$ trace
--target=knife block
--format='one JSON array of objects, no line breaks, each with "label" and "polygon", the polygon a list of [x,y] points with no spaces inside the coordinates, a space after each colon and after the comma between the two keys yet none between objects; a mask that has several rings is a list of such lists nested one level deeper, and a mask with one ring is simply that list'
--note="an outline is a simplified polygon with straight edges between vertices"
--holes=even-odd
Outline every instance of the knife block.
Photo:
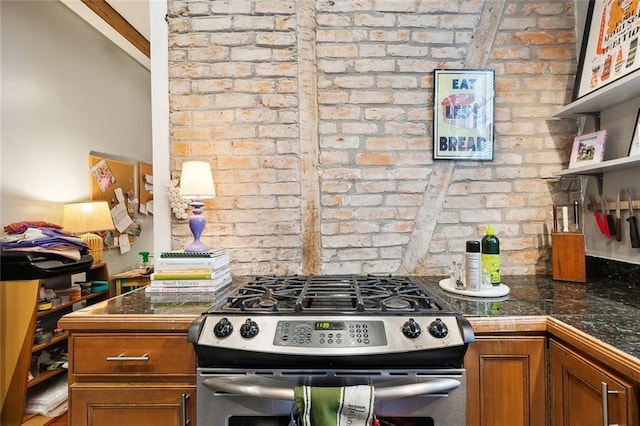
[{"label": "knife block", "polygon": [[578,282],[582,283],[586,282],[586,265],[584,237],[583,233],[552,233],[552,279],[560,281],[565,281]]}]

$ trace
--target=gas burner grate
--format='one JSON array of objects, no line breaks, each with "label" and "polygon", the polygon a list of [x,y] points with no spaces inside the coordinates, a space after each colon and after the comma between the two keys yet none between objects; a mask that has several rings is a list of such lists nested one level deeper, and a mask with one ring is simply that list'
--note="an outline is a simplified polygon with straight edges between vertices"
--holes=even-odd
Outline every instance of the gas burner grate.
[{"label": "gas burner grate", "polygon": [[344,313],[353,312],[357,313],[368,312],[421,312],[442,310],[438,303],[409,277],[386,277],[366,275],[306,276],[295,275],[286,277],[260,276],[236,290],[219,309],[223,311],[268,312],[340,312]]},{"label": "gas burner grate", "polygon": [[298,293],[296,289],[284,286],[272,286],[260,284],[250,284],[241,288],[236,294],[230,295],[227,299],[225,306],[242,311],[279,311],[295,302]]}]

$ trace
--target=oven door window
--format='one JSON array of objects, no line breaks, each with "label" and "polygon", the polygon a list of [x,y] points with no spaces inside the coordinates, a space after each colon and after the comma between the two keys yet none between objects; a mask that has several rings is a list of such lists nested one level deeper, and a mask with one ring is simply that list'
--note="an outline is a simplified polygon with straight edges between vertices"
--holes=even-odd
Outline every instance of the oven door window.
[{"label": "oven door window", "polygon": [[[229,420],[228,426],[289,426],[292,419],[290,416],[232,416]],[[433,419],[429,417],[414,418],[404,417],[379,417],[378,419],[381,426],[436,426]]]}]

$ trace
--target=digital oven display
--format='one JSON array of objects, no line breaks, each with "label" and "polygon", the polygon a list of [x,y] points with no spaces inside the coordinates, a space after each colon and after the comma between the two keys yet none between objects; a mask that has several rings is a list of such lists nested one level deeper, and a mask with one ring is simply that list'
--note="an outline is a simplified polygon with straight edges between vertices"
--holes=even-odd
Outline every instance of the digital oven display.
[{"label": "digital oven display", "polygon": [[277,322],[273,343],[276,346],[318,348],[345,348],[386,346],[387,342],[384,322],[367,319],[347,320],[339,320],[318,318],[306,320],[281,320]]},{"label": "digital oven display", "polygon": [[314,326],[315,330],[345,330],[345,322],[338,322],[320,321],[316,321]]}]

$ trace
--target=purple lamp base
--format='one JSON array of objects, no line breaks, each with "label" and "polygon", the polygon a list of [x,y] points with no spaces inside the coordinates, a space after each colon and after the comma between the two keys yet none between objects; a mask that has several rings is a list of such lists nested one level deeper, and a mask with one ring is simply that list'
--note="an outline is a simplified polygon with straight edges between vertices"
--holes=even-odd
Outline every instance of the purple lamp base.
[{"label": "purple lamp base", "polygon": [[195,240],[184,248],[184,252],[204,252],[209,250],[209,247],[200,241],[200,237],[206,224],[206,218],[202,215],[204,203],[199,200],[193,200],[190,204],[192,208],[192,215],[188,220],[190,229]]}]

